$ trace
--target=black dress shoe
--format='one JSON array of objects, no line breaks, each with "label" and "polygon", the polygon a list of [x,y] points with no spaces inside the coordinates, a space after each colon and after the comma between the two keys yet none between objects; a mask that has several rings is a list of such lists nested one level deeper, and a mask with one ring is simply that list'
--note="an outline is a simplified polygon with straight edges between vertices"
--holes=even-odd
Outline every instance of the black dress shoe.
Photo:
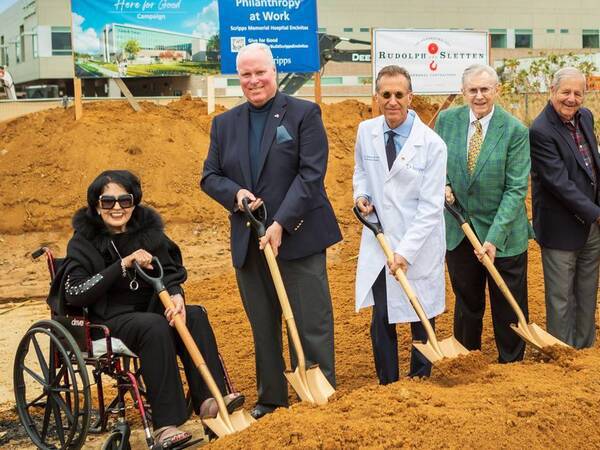
[{"label": "black dress shoe", "polygon": [[251,411],[250,413],[253,418],[257,420],[261,418],[265,415],[271,413],[280,406],[274,405],[270,405],[257,403]]}]

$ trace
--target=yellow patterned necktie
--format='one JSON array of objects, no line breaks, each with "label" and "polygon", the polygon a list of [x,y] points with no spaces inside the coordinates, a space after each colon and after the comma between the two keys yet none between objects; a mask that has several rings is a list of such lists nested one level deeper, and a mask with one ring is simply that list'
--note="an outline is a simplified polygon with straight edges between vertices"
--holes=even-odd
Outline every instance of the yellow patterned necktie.
[{"label": "yellow patterned necktie", "polygon": [[482,126],[479,120],[476,120],[472,123],[475,127],[475,132],[471,137],[469,141],[468,153],[467,164],[467,169],[470,176],[475,168],[478,156],[482,147],[483,139]]}]

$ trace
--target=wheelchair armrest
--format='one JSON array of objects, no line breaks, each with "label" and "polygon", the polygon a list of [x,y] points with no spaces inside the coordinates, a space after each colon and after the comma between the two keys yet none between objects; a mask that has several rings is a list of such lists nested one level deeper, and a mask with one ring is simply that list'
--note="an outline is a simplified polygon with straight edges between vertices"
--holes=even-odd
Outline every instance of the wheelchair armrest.
[{"label": "wheelchair armrest", "polygon": [[[104,325],[98,324],[89,323],[89,329],[97,329],[101,330],[106,341],[106,354],[109,359],[111,359],[113,353],[112,348],[112,344],[111,340],[110,331],[108,327]],[[93,346],[91,337],[90,335],[89,342],[89,350],[88,352],[89,356],[93,357]]]}]

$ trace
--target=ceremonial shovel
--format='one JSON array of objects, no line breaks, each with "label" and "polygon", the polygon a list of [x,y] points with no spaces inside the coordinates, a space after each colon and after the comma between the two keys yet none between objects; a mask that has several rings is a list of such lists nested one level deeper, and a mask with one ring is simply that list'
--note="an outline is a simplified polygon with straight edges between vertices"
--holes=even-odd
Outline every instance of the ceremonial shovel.
[{"label": "ceremonial shovel", "polygon": [[[425,329],[428,339],[425,343],[413,341],[413,346],[428,360],[433,364],[439,363],[444,359],[451,358],[455,358],[461,355],[468,355],[469,351],[453,336],[438,342],[435,333],[424,311],[420,302],[411,287],[403,270],[399,268],[394,274],[395,278],[400,284]],[[357,206],[353,206],[353,211],[357,218],[369,229],[374,233],[386,256],[388,263],[394,262],[394,255],[385,238],[381,224],[374,207],[372,213],[377,221],[373,222],[369,221],[362,215]]]},{"label": "ceremonial shovel", "polygon": [[[297,366],[295,370],[286,370],[284,374],[288,381],[301,399],[301,400],[320,405],[327,403],[329,398],[335,391],[322,372],[318,365],[307,368],[304,354],[292,311],[272,247],[270,243],[263,249],[281,306],[282,312],[297,359]],[[262,220],[257,219],[250,210],[247,197],[242,200],[245,213],[249,221],[256,231],[259,239],[265,235],[266,231],[265,225],[267,216],[266,207],[262,204]]]},{"label": "ceremonial shovel", "polygon": [[[568,347],[568,345],[553,336],[534,323],[528,324],[522,311],[500,274],[487,254],[485,254],[481,262],[486,268],[494,280],[500,290],[517,316],[518,323],[510,325],[513,330],[524,340],[540,351],[545,352],[551,346],[558,345]],[[445,206],[447,210],[456,220],[471,244],[476,251],[481,252],[482,245],[470,226],[456,207],[445,201]]]},{"label": "ceremonial shovel", "polygon": [[[180,314],[176,314],[173,319],[175,323],[175,327],[181,338],[187,350],[199,371],[213,397],[216,401],[218,406],[218,415],[214,418],[201,420],[207,426],[219,437],[220,437],[244,430],[256,421],[248,412],[243,409],[236,410],[231,414],[228,413],[223,397],[196,344]],[[136,272],[155,289],[165,309],[173,308],[174,305],[167,291],[163,282],[163,269],[157,257],[153,257],[152,264],[159,269],[159,275],[156,277],[151,277],[141,268],[137,262],[134,263]]]}]

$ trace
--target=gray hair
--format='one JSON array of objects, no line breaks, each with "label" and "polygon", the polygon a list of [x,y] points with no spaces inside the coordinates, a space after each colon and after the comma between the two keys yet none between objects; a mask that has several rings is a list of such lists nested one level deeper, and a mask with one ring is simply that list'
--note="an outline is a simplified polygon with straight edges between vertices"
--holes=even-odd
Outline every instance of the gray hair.
[{"label": "gray hair", "polygon": [[551,88],[555,88],[559,86],[561,81],[566,78],[581,77],[585,84],[586,89],[587,87],[587,81],[585,75],[578,69],[574,67],[564,67],[555,72],[553,76],[551,84]]},{"label": "gray hair", "polygon": [[488,65],[478,64],[473,64],[465,69],[462,76],[462,86],[464,86],[467,79],[471,77],[482,73],[486,73],[493,79],[495,84],[498,84],[499,80],[497,72],[493,68]]},{"label": "gray hair", "polygon": [[267,56],[269,62],[273,67],[276,71],[276,66],[270,47],[263,43],[259,43],[255,42],[244,46],[239,51],[236,58],[236,68],[239,73],[239,60],[244,54],[249,53],[260,50]]}]

